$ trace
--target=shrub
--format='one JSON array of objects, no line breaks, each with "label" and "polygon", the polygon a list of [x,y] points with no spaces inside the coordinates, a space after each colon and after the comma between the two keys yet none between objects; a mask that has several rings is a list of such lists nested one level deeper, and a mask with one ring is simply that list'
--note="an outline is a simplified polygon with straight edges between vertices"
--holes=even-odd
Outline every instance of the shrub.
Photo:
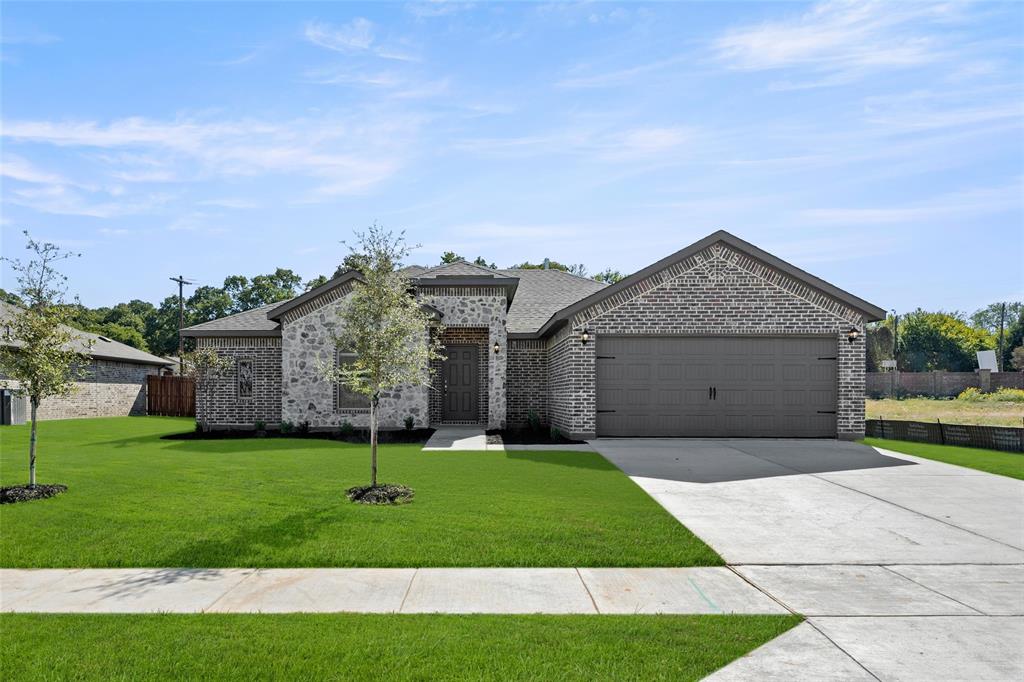
[{"label": "shrub", "polygon": [[339,426],[338,432],[340,437],[347,439],[352,437],[355,431],[354,427],[349,421],[345,420]]},{"label": "shrub", "polygon": [[560,429],[556,427],[552,426],[550,429],[550,436],[553,441],[558,441],[563,440],[563,435]]},{"label": "shrub", "polygon": [[539,416],[537,412],[532,409],[528,411],[527,420],[528,426],[531,431],[535,432],[539,432],[541,429],[541,421]]},{"label": "shrub", "polygon": [[988,395],[988,399],[994,401],[1005,402],[1024,403],[1024,390],[1011,388],[1000,388],[994,392]]},{"label": "shrub", "polygon": [[984,394],[977,388],[973,387],[969,387],[960,393],[957,397],[958,400],[969,402],[979,402],[985,400]]},{"label": "shrub", "polygon": [[282,421],[280,424],[280,432],[283,434],[289,434],[293,432],[295,427],[293,423],[289,421]]},{"label": "shrub", "polygon": [[266,423],[262,420],[258,420],[256,421],[255,422],[254,427],[256,431],[264,431],[266,427]]},{"label": "shrub", "polygon": [[415,423],[414,417],[410,415],[404,418],[404,426],[407,431],[412,431],[414,427]]},{"label": "shrub", "polygon": [[309,421],[301,421],[296,428],[297,434],[305,435],[309,433],[311,427]]}]

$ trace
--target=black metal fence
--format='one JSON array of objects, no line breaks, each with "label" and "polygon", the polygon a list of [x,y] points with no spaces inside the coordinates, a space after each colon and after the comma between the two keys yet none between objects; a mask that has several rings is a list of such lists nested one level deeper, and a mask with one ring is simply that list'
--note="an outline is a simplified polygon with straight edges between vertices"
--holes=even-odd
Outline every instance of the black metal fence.
[{"label": "black metal fence", "polygon": [[933,422],[905,421],[880,419],[866,421],[866,435],[870,437],[989,449],[1014,452],[1024,452],[1024,428],[952,424],[944,424],[939,421]]}]

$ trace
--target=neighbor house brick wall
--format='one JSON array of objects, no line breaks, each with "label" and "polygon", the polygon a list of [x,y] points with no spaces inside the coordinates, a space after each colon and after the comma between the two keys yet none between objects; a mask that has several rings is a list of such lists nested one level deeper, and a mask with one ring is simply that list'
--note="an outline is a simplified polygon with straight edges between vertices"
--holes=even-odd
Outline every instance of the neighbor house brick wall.
[{"label": "neighbor house brick wall", "polygon": [[[148,375],[159,373],[159,367],[134,363],[101,359],[93,359],[84,367],[72,393],[68,396],[46,398],[41,404],[37,416],[41,420],[100,417],[145,415],[147,409],[146,396]],[[18,384],[0,373],[0,383],[11,388],[16,388]]]},{"label": "neighbor house brick wall", "polygon": [[[864,430],[863,394],[864,390],[864,321],[859,313],[827,296],[719,243],[659,272],[629,288],[576,314],[563,332],[565,339],[554,339],[549,347],[549,408],[552,424],[577,436],[592,436],[596,430],[595,341],[602,334],[757,335],[818,335],[835,337],[837,349],[837,436],[845,438],[862,437]],[[862,332],[855,344],[847,343],[846,332],[853,326]],[[581,329],[589,328],[593,340],[584,346],[578,339]]]},{"label": "neighbor house brick wall", "polygon": [[[236,427],[253,428],[256,421],[262,421],[269,426],[276,426],[281,418],[281,365],[282,349],[280,337],[199,337],[197,341],[197,348],[213,348],[222,357],[231,361],[226,372],[221,377],[211,380],[204,386],[197,387],[196,402],[196,419],[216,427]],[[253,382],[252,397],[247,398],[238,396],[237,363],[240,359],[253,362]]]},{"label": "neighbor house brick wall", "polygon": [[507,418],[509,427],[521,427],[527,424],[529,413],[534,411],[542,423],[549,423],[547,404],[548,394],[548,370],[547,343],[543,340],[529,340],[518,339],[509,341],[507,373],[507,397],[508,407]]}]

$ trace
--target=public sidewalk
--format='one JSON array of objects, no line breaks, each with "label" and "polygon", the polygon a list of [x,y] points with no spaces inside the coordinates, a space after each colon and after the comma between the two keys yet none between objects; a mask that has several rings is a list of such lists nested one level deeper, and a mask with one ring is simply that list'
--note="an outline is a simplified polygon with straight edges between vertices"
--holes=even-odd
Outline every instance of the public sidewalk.
[{"label": "public sidewalk", "polygon": [[0,611],[9,612],[146,613],[257,612],[471,613],[620,614],[649,613],[696,614],[739,613],[775,614],[789,612],[727,567],[695,568],[580,568],[260,569],[0,569]]}]

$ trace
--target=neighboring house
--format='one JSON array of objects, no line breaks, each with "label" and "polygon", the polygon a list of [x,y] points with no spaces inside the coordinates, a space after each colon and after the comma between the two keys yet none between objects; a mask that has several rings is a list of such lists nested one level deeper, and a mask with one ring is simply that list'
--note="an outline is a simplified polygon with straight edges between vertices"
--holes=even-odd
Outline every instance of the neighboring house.
[{"label": "neighboring house", "polygon": [[[446,359],[437,365],[432,387],[412,386],[388,393],[381,401],[382,426],[396,428],[410,415],[418,426],[458,423],[498,428],[524,425],[530,412],[568,436],[733,436],[857,438],[864,433],[865,323],[883,318],[885,311],[804,272],[721,230],[617,283],[608,286],[556,270],[494,270],[462,262],[431,268],[412,267],[406,270],[421,302],[439,312]],[[369,416],[364,399],[320,378],[317,363],[345,361],[332,344],[341,302],[353,289],[359,274],[350,271],[296,298],[187,328],[183,333],[235,360],[235,370],[210,387],[206,412],[196,416],[217,427],[252,427],[254,421],[308,423],[313,429],[335,428],[344,422],[364,426]]]},{"label": "neighboring house", "polygon": [[[51,397],[41,403],[38,415],[40,420],[92,417],[143,415],[147,412],[147,376],[160,373],[165,368],[170,368],[172,363],[167,360],[97,334],[72,329],[74,347],[89,354],[91,359],[88,366],[84,368],[72,394],[66,397]],[[17,347],[19,341],[8,336],[4,322],[17,312],[17,307],[0,301],[0,343]],[[15,389],[18,383],[7,379],[0,369],[0,385]],[[93,342],[91,348],[87,349],[89,339]]]}]

